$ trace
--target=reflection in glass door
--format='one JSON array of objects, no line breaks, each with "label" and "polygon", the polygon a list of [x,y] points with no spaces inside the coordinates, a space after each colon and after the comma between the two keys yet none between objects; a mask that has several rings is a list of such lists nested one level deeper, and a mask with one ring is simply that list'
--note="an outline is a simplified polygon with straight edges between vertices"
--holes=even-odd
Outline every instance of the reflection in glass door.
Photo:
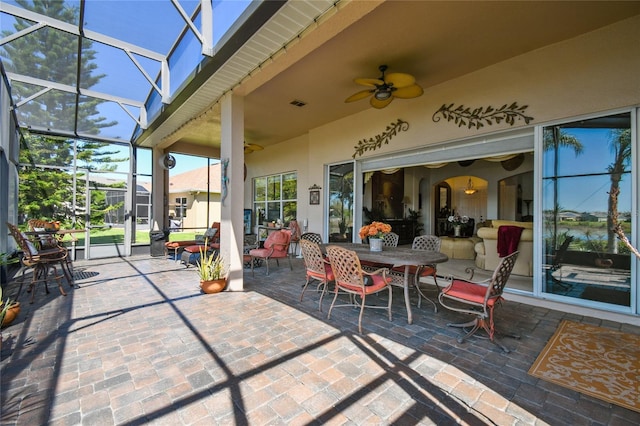
[{"label": "reflection in glass door", "polygon": [[354,162],[347,163],[329,166],[329,196],[327,220],[328,220],[327,227],[329,235],[329,242],[353,242],[353,216],[354,194]]},{"label": "reflection in glass door", "polygon": [[[630,236],[632,225],[632,178],[631,159],[632,153],[631,116],[629,112],[615,115],[545,127],[543,131],[542,184],[543,234],[544,240],[542,261],[544,275],[543,292],[583,299],[587,305],[597,302],[629,307],[635,290],[631,278],[632,256],[628,247],[618,239],[612,230],[612,219],[616,215],[626,235]],[[619,196],[613,196],[619,189]]]}]

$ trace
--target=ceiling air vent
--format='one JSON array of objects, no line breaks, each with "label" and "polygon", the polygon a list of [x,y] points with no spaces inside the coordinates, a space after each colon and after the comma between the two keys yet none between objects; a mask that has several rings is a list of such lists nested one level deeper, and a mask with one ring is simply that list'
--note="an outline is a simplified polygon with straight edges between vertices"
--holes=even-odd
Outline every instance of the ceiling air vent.
[{"label": "ceiling air vent", "polygon": [[306,103],[302,101],[293,99],[295,100],[290,102],[290,104],[298,107],[302,107],[306,105]]}]

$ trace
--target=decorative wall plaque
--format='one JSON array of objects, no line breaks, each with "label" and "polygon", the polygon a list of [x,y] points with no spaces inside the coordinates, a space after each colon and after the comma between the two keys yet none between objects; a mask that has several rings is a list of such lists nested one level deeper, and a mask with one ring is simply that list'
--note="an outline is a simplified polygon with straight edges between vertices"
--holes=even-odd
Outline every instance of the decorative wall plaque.
[{"label": "decorative wall plaque", "polygon": [[360,140],[354,148],[356,150],[352,157],[354,159],[357,155],[362,156],[365,151],[373,151],[381,147],[382,144],[388,144],[390,139],[399,132],[408,130],[409,126],[408,122],[398,119],[397,122],[389,124],[383,133],[367,139]]},{"label": "decorative wall plaque", "polygon": [[472,109],[463,105],[454,108],[454,104],[444,105],[437,111],[433,114],[432,119],[435,122],[439,122],[443,117],[448,121],[452,121],[460,127],[467,126],[469,129],[474,128],[479,129],[485,125],[500,124],[503,120],[508,124],[513,126],[516,120],[523,120],[527,124],[534,118],[527,116],[523,113],[528,107],[528,105],[518,106],[516,101],[509,105],[505,104],[499,108],[496,109],[491,106],[483,107]]}]

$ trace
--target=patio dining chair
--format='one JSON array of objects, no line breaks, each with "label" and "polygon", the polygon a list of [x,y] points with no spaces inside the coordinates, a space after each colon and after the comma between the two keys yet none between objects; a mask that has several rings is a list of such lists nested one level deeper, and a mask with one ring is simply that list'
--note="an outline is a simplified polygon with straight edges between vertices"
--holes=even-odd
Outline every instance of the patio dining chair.
[{"label": "patio dining chair", "polygon": [[[563,261],[569,246],[575,237],[571,236],[567,236],[563,242],[553,255],[552,260],[552,265],[546,269],[547,277],[564,289],[569,289],[573,286],[569,283],[567,283],[562,280],[562,271],[561,269]],[[553,272],[559,271],[558,273],[559,277],[555,276]]]},{"label": "patio dining chair", "polygon": [[40,249],[51,248],[59,248],[67,250],[66,262],[64,272],[68,282],[70,283],[73,278],[73,268],[72,257],[69,253],[70,249],[64,245],[63,241],[64,235],[52,233],[45,233],[56,225],[52,222],[41,219],[31,219],[27,222],[31,232],[42,232],[42,234],[38,234],[39,247]]},{"label": "patio dining chair", "polygon": [[389,232],[383,235],[382,242],[383,246],[390,247],[397,247],[399,242],[399,236],[397,233],[393,232]]},{"label": "patio dining chair", "polygon": [[[491,278],[482,282],[476,282],[453,278],[448,286],[439,293],[439,300],[442,306],[453,311],[468,314],[474,317],[471,321],[458,324],[450,323],[446,325],[461,328],[467,333],[457,339],[459,343],[463,343],[467,338],[475,334],[478,330],[483,329],[487,334],[490,341],[497,345],[505,352],[510,352],[507,348],[495,339],[496,332],[494,322],[494,307],[503,301],[502,294],[519,253],[517,251],[502,258],[493,273]],[[506,335],[515,338],[520,338],[516,335]]]},{"label": "patio dining chair", "polygon": [[318,281],[316,291],[322,290],[319,301],[319,310],[322,311],[322,301],[329,284],[335,281],[335,277],[329,261],[325,259],[318,244],[308,240],[300,240],[300,245],[306,271],[306,282],[303,287],[300,300],[302,302],[304,294],[308,286],[311,281]]},{"label": "patio dining chair", "polygon": [[[68,270],[66,270],[68,253],[65,247],[55,246],[39,248],[40,242],[39,238],[33,241],[16,226],[7,222],[7,225],[12,236],[23,253],[21,261],[23,269],[18,292],[20,296],[27,268],[32,270],[32,280],[26,292],[31,292],[31,303],[35,302],[34,301],[37,283],[42,282],[44,285],[46,293],[49,294],[47,283],[50,274],[56,280],[60,292],[63,296],[67,295],[62,286],[62,277],[65,276],[70,285],[73,286],[73,281]],[[58,273],[56,265],[59,265],[62,272]]]},{"label": "patio dining chair", "polygon": [[[365,307],[372,309],[387,309],[389,321],[392,320],[391,306],[392,302],[392,295],[391,280],[387,275],[387,269],[383,268],[370,272],[363,270],[356,252],[339,246],[329,245],[326,250],[335,278],[334,297],[328,313],[329,320],[334,307],[360,307],[358,322],[358,330],[362,335],[362,320]],[[367,296],[380,293],[386,290],[388,294],[388,305],[366,305]],[[335,305],[339,294],[344,292],[350,296],[349,303]],[[359,297],[360,303],[356,302]]]},{"label": "patio dining chair", "polygon": [[323,243],[321,234],[310,232],[305,232],[307,233],[303,233],[300,237],[301,240],[308,240],[314,242],[318,244],[322,244]]},{"label": "patio dining chair", "polygon": [[[433,304],[434,308],[434,312],[438,312],[438,306],[436,302],[424,294],[421,285],[420,279],[424,277],[431,277],[434,281],[436,293],[436,299],[440,289],[437,280],[436,271],[436,265],[422,265],[420,266],[410,266],[409,272],[412,276],[414,280],[414,286],[418,293],[418,307],[421,308],[421,301],[423,298]],[[412,245],[412,250],[419,250],[440,252],[441,240],[438,236],[432,235],[422,235],[414,238]],[[395,267],[391,271],[392,275],[400,274],[404,274],[404,267]]]}]

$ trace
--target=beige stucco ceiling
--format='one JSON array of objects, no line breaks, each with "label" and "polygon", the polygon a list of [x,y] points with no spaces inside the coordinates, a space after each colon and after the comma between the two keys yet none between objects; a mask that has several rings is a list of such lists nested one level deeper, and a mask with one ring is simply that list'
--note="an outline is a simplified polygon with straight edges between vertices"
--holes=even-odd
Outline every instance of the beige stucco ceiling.
[{"label": "beige stucco ceiling", "polygon": [[[245,138],[248,142],[268,146],[304,134],[310,129],[369,108],[368,99],[348,104],[343,99],[363,88],[352,81],[357,77],[379,77],[378,65],[387,64],[390,72],[405,72],[413,75],[421,86],[425,89],[498,62],[581,34],[640,13],[640,2],[594,2],[537,2],[523,1],[507,2],[358,1],[343,2],[305,33],[233,88],[234,93],[244,96],[245,114]],[[177,119],[171,117],[141,140],[141,145],[159,145],[166,149],[185,151],[191,146],[220,147],[219,106],[209,97],[207,106]],[[203,97],[212,95],[203,89],[195,92],[188,102],[205,103]],[[295,99],[307,104],[300,108],[289,103]]]}]

